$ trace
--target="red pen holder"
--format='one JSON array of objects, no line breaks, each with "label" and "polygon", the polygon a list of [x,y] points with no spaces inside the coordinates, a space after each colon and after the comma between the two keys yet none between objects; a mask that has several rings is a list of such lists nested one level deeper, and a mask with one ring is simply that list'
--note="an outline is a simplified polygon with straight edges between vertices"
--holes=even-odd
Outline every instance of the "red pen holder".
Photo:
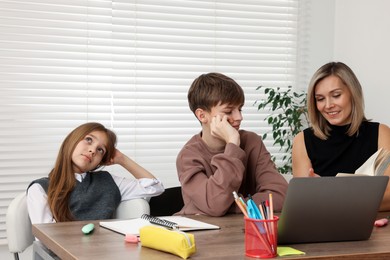
[{"label": "red pen holder", "polygon": [[250,218],[244,217],[245,223],[245,255],[250,257],[259,258],[272,258],[277,256],[277,226],[279,218],[275,215],[274,218],[269,220],[252,219]]}]

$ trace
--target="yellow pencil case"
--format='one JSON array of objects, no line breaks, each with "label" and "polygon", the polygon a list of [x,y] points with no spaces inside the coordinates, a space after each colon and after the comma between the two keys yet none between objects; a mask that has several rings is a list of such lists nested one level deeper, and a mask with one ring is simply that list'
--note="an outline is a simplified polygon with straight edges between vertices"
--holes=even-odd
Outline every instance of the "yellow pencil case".
[{"label": "yellow pencil case", "polygon": [[140,239],[142,246],[174,254],[181,257],[181,258],[186,259],[190,256],[196,252],[196,247],[195,242],[194,235],[177,230],[169,230],[163,227],[153,226],[150,225],[140,228]]}]

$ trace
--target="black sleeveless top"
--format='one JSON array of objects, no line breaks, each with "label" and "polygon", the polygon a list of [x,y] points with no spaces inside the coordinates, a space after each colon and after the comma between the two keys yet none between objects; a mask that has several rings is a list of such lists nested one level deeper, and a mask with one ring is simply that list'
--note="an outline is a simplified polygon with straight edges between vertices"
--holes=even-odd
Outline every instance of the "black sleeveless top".
[{"label": "black sleeveless top", "polygon": [[338,172],[349,173],[354,173],[371,155],[375,153],[378,149],[379,123],[364,121],[358,131],[354,136],[349,136],[345,133],[348,129],[349,125],[343,126],[335,126],[331,125],[331,130],[330,135],[327,140],[323,140],[315,136],[313,131],[310,127],[304,130],[304,139],[307,152],[308,155],[315,173],[321,176],[335,176]]},{"label": "black sleeveless top", "polygon": [[[70,196],[69,206],[72,213],[76,220],[85,220],[108,219],[112,218],[115,211],[121,200],[121,194],[119,189],[112,177],[111,174],[105,171],[100,171],[98,172],[88,172],[82,182],[76,181],[76,185]],[[46,192],[48,191],[49,179],[46,177],[35,180],[29,184],[28,188],[34,183],[40,184]]]}]

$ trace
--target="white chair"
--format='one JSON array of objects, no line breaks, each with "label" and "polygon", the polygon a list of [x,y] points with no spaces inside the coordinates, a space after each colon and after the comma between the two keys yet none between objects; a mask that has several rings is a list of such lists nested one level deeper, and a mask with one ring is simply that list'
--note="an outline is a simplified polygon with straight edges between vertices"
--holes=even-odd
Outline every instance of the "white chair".
[{"label": "white chair", "polygon": [[[33,243],[35,239],[32,233],[32,225],[28,213],[26,199],[26,194],[24,191],[13,199],[8,207],[6,217],[6,227],[8,243],[9,252],[13,253],[15,260],[19,260],[19,253],[21,253]],[[128,219],[140,217],[143,213],[149,214],[150,210],[148,202],[144,199],[135,199],[121,202],[114,215],[114,218],[123,219]],[[41,258],[34,256],[36,260]]]},{"label": "white chair", "polygon": [[137,218],[141,217],[142,214],[150,214],[150,210],[149,203],[145,200],[147,199],[131,199],[133,200],[122,201],[119,205],[114,215],[114,218],[119,219],[130,219]]},{"label": "white chair", "polygon": [[33,243],[34,239],[32,232],[31,224],[28,213],[26,201],[26,194],[25,192],[18,195],[13,199],[8,207],[6,215],[6,226],[8,245],[9,251],[14,254],[15,260],[19,260],[19,253],[21,253],[28,247]]}]

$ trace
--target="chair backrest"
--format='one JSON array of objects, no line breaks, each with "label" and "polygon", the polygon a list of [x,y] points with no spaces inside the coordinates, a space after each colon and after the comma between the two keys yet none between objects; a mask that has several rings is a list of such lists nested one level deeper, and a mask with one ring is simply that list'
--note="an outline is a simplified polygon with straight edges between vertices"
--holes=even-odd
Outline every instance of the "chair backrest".
[{"label": "chair backrest", "polygon": [[148,214],[150,213],[150,209],[149,204],[146,200],[147,199],[143,199],[139,198],[141,199],[133,199],[121,202],[116,210],[115,215],[114,213],[114,218],[119,219],[129,219],[138,218],[142,216],[142,214]]},{"label": "chair backrest", "polygon": [[7,233],[8,247],[10,252],[15,254],[15,259],[19,258],[17,254],[22,252],[33,243],[34,239],[32,232],[32,225],[28,214],[26,198],[26,193],[24,192],[15,197],[11,202],[7,209],[6,218],[6,229]]},{"label": "chair backrest", "polygon": [[178,187],[173,187],[165,189],[164,193],[158,196],[154,197],[151,198],[149,202],[150,208],[150,214],[153,216],[169,216],[179,211],[183,208],[184,204],[184,202],[182,196],[181,186],[176,186]]}]

